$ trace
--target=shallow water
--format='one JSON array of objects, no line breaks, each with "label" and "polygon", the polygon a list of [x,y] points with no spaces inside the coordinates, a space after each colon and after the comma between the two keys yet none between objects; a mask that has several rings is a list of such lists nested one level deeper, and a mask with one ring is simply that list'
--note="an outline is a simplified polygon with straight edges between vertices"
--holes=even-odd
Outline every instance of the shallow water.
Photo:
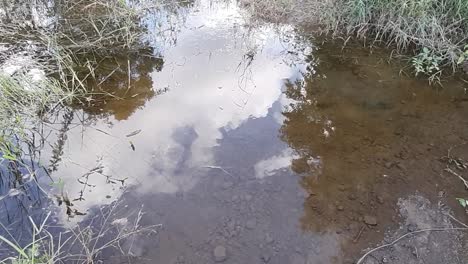
[{"label": "shallow water", "polygon": [[[117,257],[111,253],[98,256],[108,263],[212,263],[217,260],[229,263],[342,263],[356,257],[362,250],[381,239],[384,231],[395,226],[399,220],[395,208],[397,199],[416,192],[454,204],[454,198],[464,194],[462,186],[454,177],[441,174],[445,164],[439,161],[449,148],[464,142],[467,128],[465,119],[467,110],[463,85],[454,81],[444,83],[443,90],[431,87],[424,81],[400,75],[397,68],[387,65],[388,53],[377,50],[370,54],[367,49],[352,45],[342,51],[340,44],[330,43],[316,47],[291,26],[279,26],[252,20],[248,12],[233,2],[200,0],[148,18],[149,25],[164,17],[162,28],[167,27],[166,36],[153,39],[159,59],[129,56],[115,76],[105,82],[105,90],[114,96],[93,97],[85,104],[60,114],[55,122],[45,125],[48,137],[38,163],[46,167],[55,183],[45,174],[37,180],[50,196],[66,194],[74,203],[73,208],[88,215],[69,217],[65,207],[46,197],[38,190],[3,200],[1,222],[12,230],[29,229],[27,213],[40,220],[49,211],[54,211],[51,222],[63,225],[75,225],[97,216],[98,209],[118,202],[119,213],[111,216],[118,220],[143,209],[142,225],[162,224],[157,234],[139,235],[122,247],[133,257]],[[226,248],[226,255],[213,252],[216,247]],[[455,149],[460,157],[467,154],[462,146]]]}]

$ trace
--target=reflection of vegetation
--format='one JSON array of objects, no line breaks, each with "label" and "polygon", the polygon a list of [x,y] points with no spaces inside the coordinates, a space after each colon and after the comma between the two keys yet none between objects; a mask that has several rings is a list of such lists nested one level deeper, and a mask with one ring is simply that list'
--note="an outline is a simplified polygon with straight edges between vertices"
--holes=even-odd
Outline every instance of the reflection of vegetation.
[{"label": "reflection of vegetation", "polygon": [[323,1],[309,0],[305,1],[291,0],[275,0],[271,1],[257,0],[244,0],[254,9],[254,13],[267,19],[275,19],[280,17],[287,21],[296,21],[301,24],[310,24],[316,27],[320,32],[324,32],[339,36],[360,38],[367,42],[371,40],[375,43],[382,43],[394,47],[400,51],[414,50],[416,54],[425,47],[433,57],[440,57],[439,66],[447,66],[452,70],[461,69],[457,65],[457,61],[462,53],[463,46],[466,45],[468,33],[468,1],[462,0],[355,0]]},{"label": "reflection of vegetation", "polygon": [[39,222],[35,222],[32,218],[29,218],[32,227],[31,238],[31,242],[25,245],[21,245],[12,237],[8,237],[0,236],[0,241],[5,243],[5,249],[10,248],[13,250],[11,257],[0,261],[3,263],[7,262],[15,264],[34,264],[45,263],[49,264],[60,263],[93,263],[102,261],[102,252],[114,249],[126,255],[130,255],[131,250],[122,246],[123,243],[144,235],[148,236],[157,233],[160,225],[141,226],[141,222],[143,214],[141,209],[129,213],[122,218],[111,221],[111,217],[119,213],[118,209],[122,205],[115,203],[105,210],[101,210],[99,214],[91,219],[87,224],[59,231],[58,234],[53,234],[48,230],[50,229],[49,222],[50,213],[46,215],[44,219]]},{"label": "reflection of vegetation", "polygon": [[143,106],[146,102],[156,95],[165,92],[165,90],[154,91],[153,87],[153,83],[151,75],[154,71],[160,71],[163,66],[163,59],[149,55],[147,56],[140,54],[138,56],[132,55],[115,57],[102,60],[97,68],[94,78],[90,79],[87,84],[90,90],[89,96],[76,105],[93,115],[112,115],[118,120],[122,120],[126,119],[137,109]]},{"label": "reflection of vegetation", "polygon": [[67,133],[74,116],[74,112],[70,109],[66,109],[65,112],[66,111],[63,115],[63,121],[62,126],[58,132],[57,139],[52,148],[52,158],[51,156],[48,172],[51,173],[58,170],[57,169],[58,165],[62,158],[63,152],[63,148],[65,144],[67,137]]},{"label": "reflection of vegetation", "polygon": [[[94,122],[96,118],[113,116],[118,120],[124,120],[153,97],[165,90],[154,91],[150,73],[162,70],[163,61],[158,52],[159,45],[163,45],[166,37],[175,41],[177,31],[168,36],[169,30],[157,28],[172,24],[164,20],[191,5],[194,1],[181,1],[182,5],[178,6],[179,2],[153,1],[90,0],[78,1],[30,1],[4,0],[0,9],[0,85],[0,201],[6,205],[2,209],[2,221],[7,220],[15,231],[14,236],[21,236],[20,227],[29,223],[28,216],[40,212],[51,203],[48,198],[41,202],[42,197],[51,198],[38,182],[43,175],[49,176],[54,184],[63,185],[62,181],[52,178],[62,159],[68,131],[75,125],[73,121],[81,118],[76,113],[83,113],[83,119],[79,121],[84,125]],[[55,197],[65,205],[69,217],[83,214],[72,206],[72,201],[85,199],[84,193],[88,185],[88,177],[94,173],[105,177],[108,184],[124,185],[125,180],[102,174],[101,164],[76,180],[83,186],[81,193],[70,199],[65,192]],[[47,144],[51,146],[52,152],[48,169],[38,162]],[[90,261],[97,252],[90,251],[84,262]],[[88,241],[98,247],[102,240],[98,239]],[[27,259],[34,248],[27,247],[27,257],[20,253]],[[52,132],[55,126],[59,126],[56,133]]]}]

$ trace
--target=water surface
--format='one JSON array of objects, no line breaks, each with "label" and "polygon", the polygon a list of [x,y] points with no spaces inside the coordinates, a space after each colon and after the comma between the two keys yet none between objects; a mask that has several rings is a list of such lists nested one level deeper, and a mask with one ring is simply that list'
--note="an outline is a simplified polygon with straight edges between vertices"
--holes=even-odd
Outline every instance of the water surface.
[{"label": "water surface", "polygon": [[[3,201],[2,223],[11,229],[18,225],[17,216],[26,218],[20,221],[28,229],[27,213],[40,219],[49,209],[54,212],[52,220],[61,225],[75,225],[97,216],[99,209],[118,203],[119,211],[116,220],[142,209],[142,225],[162,224],[157,234],[138,235],[123,247],[131,257],[117,257],[114,253],[98,256],[106,263],[212,263],[217,260],[229,263],[342,263],[356,257],[361,250],[382,238],[385,230],[394,226],[398,220],[395,208],[397,199],[416,191],[435,197],[442,191],[452,197],[463,193],[455,178],[440,176],[445,164],[437,161],[451,147],[464,141],[467,109],[462,84],[452,81],[445,83],[444,89],[435,89],[423,81],[399,74],[397,69],[387,64],[385,51],[374,52],[352,45],[343,50],[335,43],[316,46],[297,29],[287,25],[274,25],[251,19],[248,12],[234,2],[201,0],[184,4],[148,17],[145,24],[160,23],[152,39],[157,58],[135,55],[114,59],[124,62],[115,75],[104,83],[104,90],[113,96],[94,96],[85,103],[61,113],[45,127],[48,136],[38,163],[46,167],[49,173],[37,179],[50,197],[45,197],[39,190]],[[66,214],[67,208],[53,200],[53,195],[66,194],[73,202],[73,208],[87,216]],[[216,247],[226,248],[226,255],[221,257],[213,252]],[[376,218],[377,224],[369,224],[368,217]]]}]

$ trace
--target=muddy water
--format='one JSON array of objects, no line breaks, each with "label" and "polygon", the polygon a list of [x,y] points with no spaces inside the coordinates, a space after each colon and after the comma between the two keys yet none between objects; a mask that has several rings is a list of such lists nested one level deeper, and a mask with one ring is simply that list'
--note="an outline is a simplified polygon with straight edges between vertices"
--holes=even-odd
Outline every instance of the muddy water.
[{"label": "muddy water", "polygon": [[373,51],[351,45],[342,51],[340,44],[329,43],[316,47],[291,26],[278,26],[250,20],[248,12],[233,2],[195,1],[147,19],[147,24],[163,16],[166,38],[153,40],[158,59],[136,56],[115,59],[126,62],[111,79],[105,81],[105,91],[113,95],[90,97],[86,104],[60,114],[45,127],[48,137],[39,161],[50,172],[37,180],[49,194],[66,194],[74,203],[73,208],[88,215],[66,215],[66,208],[36,191],[26,196],[19,195],[3,200],[2,224],[12,227],[19,222],[27,226],[27,213],[41,220],[47,211],[54,211],[52,221],[62,225],[75,225],[97,216],[99,209],[118,202],[118,220],[143,209],[142,225],[162,224],[157,234],[139,235],[122,247],[132,257],[118,257],[112,253],[99,256],[106,263],[212,263],[218,261],[228,263],[344,263],[356,258],[363,249],[380,241],[384,232],[398,226],[397,199],[416,193],[447,204],[458,211],[454,198],[466,194],[457,178],[442,171],[447,165],[442,158],[452,146],[452,155],[468,159],[467,149],[462,144],[466,140],[468,108],[462,83],[446,81],[443,89],[428,86],[426,82],[399,74],[398,67],[386,64],[386,51]]}]

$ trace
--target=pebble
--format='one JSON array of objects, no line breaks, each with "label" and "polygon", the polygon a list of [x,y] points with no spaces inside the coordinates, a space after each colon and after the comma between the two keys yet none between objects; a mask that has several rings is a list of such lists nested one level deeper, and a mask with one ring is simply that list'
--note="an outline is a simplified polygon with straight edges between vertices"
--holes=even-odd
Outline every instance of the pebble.
[{"label": "pebble", "polygon": [[213,251],[213,255],[215,259],[216,262],[222,262],[226,260],[227,258],[227,252],[225,247],[219,245],[215,247]]},{"label": "pebble", "polygon": [[271,257],[267,253],[263,253],[265,254],[262,254],[261,258],[265,263],[269,262]]},{"label": "pebble", "polygon": [[397,166],[400,170],[405,171],[406,171],[406,167],[401,163],[398,163]]},{"label": "pebble", "polygon": [[343,211],[344,210],[344,206],[340,205],[338,205],[337,208],[338,211]]},{"label": "pebble", "polygon": [[384,202],[384,201],[383,197],[379,195],[378,197],[377,195],[377,200],[379,204],[383,204]]},{"label": "pebble", "polygon": [[418,228],[416,224],[409,224],[407,228],[407,229],[409,232],[413,232],[417,230]]},{"label": "pebble", "polygon": [[393,163],[391,162],[386,162],[384,166],[388,169],[390,169],[393,165]]},{"label": "pebble", "polygon": [[389,263],[389,259],[387,257],[383,257],[382,259],[382,263]]},{"label": "pebble", "polygon": [[344,185],[342,184],[338,186],[339,191],[345,191],[346,189]]},{"label": "pebble", "polygon": [[357,196],[356,195],[351,193],[351,194],[348,195],[348,199],[351,200],[356,200],[357,198]]},{"label": "pebble", "polygon": [[273,237],[269,234],[267,233],[265,237],[265,242],[268,244],[270,244],[274,242],[274,241]]},{"label": "pebble", "polygon": [[249,229],[254,229],[256,225],[256,220],[254,219],[249,219],[246,223],[246,228]]},{"label": "pebble", "polygon": [[364,223],[368,224],[366,225],[376,226],[377,224],[377,218],[374,216],[365,215],[363,221],[364,219]]}]

